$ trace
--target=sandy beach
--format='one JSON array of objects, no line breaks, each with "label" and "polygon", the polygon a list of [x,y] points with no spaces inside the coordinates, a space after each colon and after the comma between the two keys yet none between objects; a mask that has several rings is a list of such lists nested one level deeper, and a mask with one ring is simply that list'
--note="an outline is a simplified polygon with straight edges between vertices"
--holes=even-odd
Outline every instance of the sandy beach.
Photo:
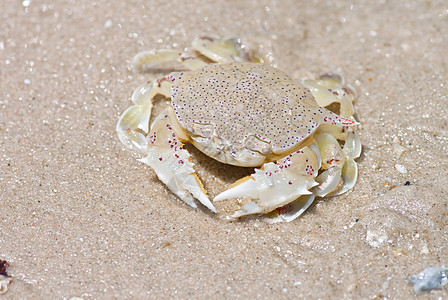
[{"label": "sandy beach", "polygon": [[[0,259],[8,262],[7,272],[12,279],[0,299],[261,299],[448,299],[448,286],[417,296],[407,278],[428,267],[448,264],[448,120],[448,3],[444,1],[292,1],[130,1],[69,1],[1,0],[0,9]],[[171,71],[158,70],[144,74],[132,72],[131,61],[136,52],[152,49],[184,49],[200,34],[241,36],[248,46],[262,54],[267,62],[294,77],[331,72],[339,73],[356,89],[355,115],[360,124],[357,129],[363,145],[363,154],[358,160],[359,177],[354,189],[340,196],[320,198],[298,219],[289,223],[268,224],[258,217],[230,221],[225,213],[238,202],[217,204],[218,215],[202,207],[193,209],[181,201],[160,182],[152,169],[141,163],[118,141],[115,126],[121,113],[131,105],[130,96],[135,88]],[[189,146],[200,177],[211,198],[222,192],[234,181],[253,172],[252,168],[238,168],[217,162]],[[155,105],[153,116],[161,111],[169,100],[161,99]],[[397,149],[405,150],[400,156]]]}]

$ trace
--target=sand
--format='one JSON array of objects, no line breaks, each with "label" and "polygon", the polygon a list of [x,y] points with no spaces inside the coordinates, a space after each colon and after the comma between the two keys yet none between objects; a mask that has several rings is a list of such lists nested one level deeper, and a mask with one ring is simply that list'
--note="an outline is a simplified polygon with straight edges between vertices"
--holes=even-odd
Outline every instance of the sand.
[{"label": "sand", "polygon": [[[195,298],[289,299],[312,298],[381,298],[408,299],[415,296],[407,277],[429,267],[448,263],[447,195],[448,113],[448,36],[448,6],[445,1],[223,1],[214,3],[210,1],[65,1],[1,0],[0,7],[0,259],[9,262],[8,272],[13,279],[2,299],[68,299],[72,297],[90,299]],[[139,85],[164,73],[133,74],[129,62],[137,51],[156,48],[184,49],[196,35],[205,34],[240,35],[249,45],[267,56],[267,61],[294,76],[336,71],[357,89],[356,116],[361,124],[358,129],[364,148],[359,161],[359,179],[354,189],[343,195],[319,200],[299,219],[294,222],[270,225],[257,218],[234,221],[226,220],[223,211],[216,216],[204,209],[193,210],[175,197],[157,178],[152,170],[135,160],[135,156],[121,145],[115,133],[115,125],[120,114],[131,104],[129,95]],[[192,149],[198,173],[212,197],[225,190],[227,185],[252,171],[220,164]],[[421,295],[418,299],[437,299],[448,297],[446,288]],[[394,151],[394,142],[408,149],[400,157]],[[155,109],[157,113],[167,101],[162,99]],[[400,173],[395,165],[402,165],[408,172]]]}]

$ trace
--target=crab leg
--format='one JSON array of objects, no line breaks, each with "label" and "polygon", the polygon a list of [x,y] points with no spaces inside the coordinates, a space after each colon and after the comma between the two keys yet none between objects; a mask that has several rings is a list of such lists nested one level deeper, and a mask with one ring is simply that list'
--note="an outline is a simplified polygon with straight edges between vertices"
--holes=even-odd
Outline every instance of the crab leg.
[{"label": "crab leg", "polygon": [[171,191],[193,208],[197,207],[194,198],[198,199],[200,202],[214,212],[217,212],[215,208],[206,195],[203,185],[193,169],[194,164],[190,162],[190,155],[188,151],[183,149],[183,145],[179,138],[187,138],[183,135],[181,130],[177,130],[174,113],[172,108],[168,107],[156,118],[151,126],[150,132],[147,137],[146,157],[139,160],[153,168],[160,180],[169,187]]},{"label": "crab leg", "polygon": [[[320,133],[315,136],[319,149],[322,160],[321,167],[324,171],[315,180],[320,184],[313,188],[313,192],[316,196],[323,197],[333,192],[337,195],[341,194],[351,189],[356,182],[358,173],[357,170],[357,165],[354,159],[360,156],[361,148],[361,144],[357,135],[353,132],[348,132],[343,150],[334,136],[328,133]],[[340,187],[340,182],[342,178],[342,187]]]},{"label": "crab leg", "polygon": [[[235,217],[258,213],[266,213],[292,202],[303,195],[312,195],[309,189],[318,184],[313,180],[317,175],[320,159],[316,147],[306,147],[281,159],[275,163],[265,163],[261,169],[255,169],[255,174],[238,181],[227,190],[215,197],[213,201],[218,201],[240,197],[249,197],[257,200],[249,203],[232,216]],[[304,206],[309,206],[312,201],[311,197],[311,202],[305,201],[297,210]]]},{"label": "crab leg", "polygon": [[145,137],[149,129],[149,121],[151,113],[153,99],[156,95],[160,94],[166,97],[170,97],[172,83],[169,76],[156,81],[153,83],[146,83],[138,87],[132,94],[131,99],[133,101],[134,105],[128,108],[121,116],[117,124],[116,129],[119,138],[122,143],[130,149],[135,150],[141,153],[145,153],[147,145]]},{"label": "crab leg", "polygon": [[292,202],[282,207],[280,207],[265,215],[265,219],[268,223],[289,222],[294,220],[304,213],[313,202],[315,198],[314,194],[309,195],[304,195],[300,197]]},{"label": "crab leg", "polygon": [[358,168],[355,159],[359,157],[361,154],[362,149],[362,145],[360,140],[356,133],[352,131],[347,134],[346,142],[345,142],[343,150],[346,159],[344,165],[342,169],[342,173],[343,187],[334,195],[339,195],[353,188],[357,180],[358,174]]},{"label": "crab leg", "polygon": [[353,88],[345,84],[345,82],[342,76],[335,74],[325,74],[320,76],[318,80],[303,79],[299,80],[303,85],[309,89],[318,104],[322,107],[326,107],[335,102],[340,104],[340,115],[347,118],[352,116],[354,114],[353,101],[357,98]]},{"label": "crab leg", "polygon": [[132,64],[136,71],[141,72],[148,70],[157,66],[165,62],[176,61],[185,67],[186,69],[191,70],[199,69],[208,63],[203,60],[175,50],[161,49],[163,50],[153,50],[143,51],[136,54],[133,59]]},{"label": "crab leg", "polygon": [[244,45],[239,37],[228,37],[220,38],[213,36],[202,36],[195,39],[192,43],[193,48],[201,54],[213,61],[219,63],[243,62],[244,61],[248,62],[253,60],[250,54],[246,49],[246,46]]},{"label": "crab leg", "polygon": [[132,64],[135,70],[140,72],[148,70],[166,62],[176,61],[189,70],[195,70],[201,68],[210,62],[225,63],[247,61],[252,61],[251,55],[247,52],[246,47],[241,41],[241,38],[233,37],[220,38],[212,36],[202,36],[193,40],[192,45],[193,49],[200,53],[204,57],[197,57],[174,50],[168,49],[142,51],[135,55],[133,59]]}]

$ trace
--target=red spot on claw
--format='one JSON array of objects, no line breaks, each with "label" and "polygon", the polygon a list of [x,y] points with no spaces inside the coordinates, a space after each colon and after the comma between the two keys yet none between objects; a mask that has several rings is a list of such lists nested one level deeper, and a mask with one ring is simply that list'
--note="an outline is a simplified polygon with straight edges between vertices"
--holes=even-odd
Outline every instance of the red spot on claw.
[{"label": "red spot on claw", "polygon": [[346,119],[347,120],[345,120],[341,123],[344,125],[350,125],[354,124],[354,121]]}]

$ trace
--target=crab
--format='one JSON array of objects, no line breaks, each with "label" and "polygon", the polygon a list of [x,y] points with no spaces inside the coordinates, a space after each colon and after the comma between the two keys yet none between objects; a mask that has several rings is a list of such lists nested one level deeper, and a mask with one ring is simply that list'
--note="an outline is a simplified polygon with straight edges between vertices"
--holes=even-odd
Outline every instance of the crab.
[{"label": "crab", "polygon": [[[195,199],[213,212],[217,212],[194,168],[189,152],[183,147],[184,143],[190,143],[207,155],[223,163],[244,167],[255,167],[255,173],[237,181],[212,200],[219,201],[236,198],[248,198],[252,200],[230,217],[236,218],[253,214],[265,215],[271,222],[290,221],[301,215],[314,201],[315,196],[322,197],[341,194],[351,189],[356,183],[358,172],[356,161],[361,152],[361,143],[353,128],[358,124],[353,117],[354,112],[352,103],[356,97],[352,89],[346,86],[342,77],[335,74],[326,74],[316,78],[294,80],[277,68],[264,64],[262,60],[249,51],[238,37],[221,38],[203,35],[192,42],[193,54],[185,53],[174,50],[154,50],[138,53],[133,60],[133,66],[138,71],[150,70],[165,62],[176,60],[186,71],[178,71],[138,87],[130,97],[134,104],[121,115],[116,128],[120,141],[127,147],[143,155],[140,161],[150,166],[165,185],[176,195],[193,208],[197,207]],[[154,120],[149,127],[153,99],[159,95],[170,98],[171,102]],[[340,115],[325,108],[336,104],[339,108]]]}]

